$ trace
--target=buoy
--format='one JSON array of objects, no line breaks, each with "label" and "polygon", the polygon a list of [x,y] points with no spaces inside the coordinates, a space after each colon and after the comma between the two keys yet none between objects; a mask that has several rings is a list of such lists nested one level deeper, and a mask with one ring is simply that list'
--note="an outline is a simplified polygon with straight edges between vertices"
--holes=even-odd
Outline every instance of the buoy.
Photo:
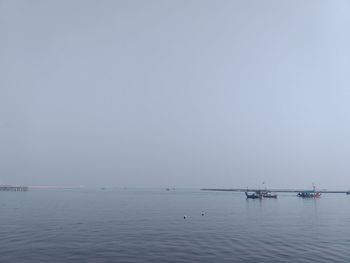
[{"label": "buoy", "polygon": [[203,211],[201,215],[204,216],[204,212]]},{"label": "buoy", "polygon": [[185,215],[184,218],[185,219],[188,217]]}]

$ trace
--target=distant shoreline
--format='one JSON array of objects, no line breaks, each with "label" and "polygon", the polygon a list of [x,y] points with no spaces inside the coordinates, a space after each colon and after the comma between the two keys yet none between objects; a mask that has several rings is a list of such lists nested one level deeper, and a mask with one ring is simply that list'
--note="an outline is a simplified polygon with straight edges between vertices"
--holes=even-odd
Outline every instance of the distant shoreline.
[{"label": "distant shoreline", "polygon": [[71,186],[27,186],[31,189],[80,189],[83,187]]}]

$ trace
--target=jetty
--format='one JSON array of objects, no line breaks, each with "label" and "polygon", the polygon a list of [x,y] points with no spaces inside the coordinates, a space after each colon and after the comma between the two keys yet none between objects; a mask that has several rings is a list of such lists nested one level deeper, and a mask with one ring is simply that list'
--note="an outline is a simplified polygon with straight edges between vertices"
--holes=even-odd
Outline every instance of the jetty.
[{"label": "jetty", "polygon": [[0,185],[0,191],[12,191],[21,192],[28,191],[28,187],[26,186],[18,186],[4,185]]}]

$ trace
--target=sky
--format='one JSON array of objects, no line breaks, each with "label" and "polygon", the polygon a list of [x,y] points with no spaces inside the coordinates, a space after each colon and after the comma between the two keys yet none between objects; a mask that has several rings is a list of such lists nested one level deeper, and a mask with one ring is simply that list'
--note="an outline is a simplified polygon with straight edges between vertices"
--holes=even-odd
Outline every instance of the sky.
[{"label": "sky", "polygon": [[261,0],[181,0],[163,1],[125,0],[121,1],[75,0],[36,0],[30,1],[0,0],[0,184],[38,185],[134,187],[258,187],[264,182],[268,187],[297,188],[310,188],[313,182],[321,189],[350,189],[350,1]]}]

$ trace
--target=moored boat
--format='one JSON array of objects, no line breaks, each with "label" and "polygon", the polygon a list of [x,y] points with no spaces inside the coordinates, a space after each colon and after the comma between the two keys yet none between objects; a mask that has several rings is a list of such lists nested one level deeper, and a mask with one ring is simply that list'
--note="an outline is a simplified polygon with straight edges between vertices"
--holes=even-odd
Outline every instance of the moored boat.
[{"label": "moored boat", "polygon": [[261,195],[265,198],[277,198],[277,194],[269,192],[265,192]]},{"label": "moored boat", "polygon": [[321,193],[317,192],[300,192],[296,195],[299,197],[304,198],[319,198],[321,195]]},{"label": "moored boat", "polygon": [[248,200],[249,199],[261,199],[262,197],[262,195],[257,193],[254,193],[250,194],[247,192],[245,192],[245,194]]}]

